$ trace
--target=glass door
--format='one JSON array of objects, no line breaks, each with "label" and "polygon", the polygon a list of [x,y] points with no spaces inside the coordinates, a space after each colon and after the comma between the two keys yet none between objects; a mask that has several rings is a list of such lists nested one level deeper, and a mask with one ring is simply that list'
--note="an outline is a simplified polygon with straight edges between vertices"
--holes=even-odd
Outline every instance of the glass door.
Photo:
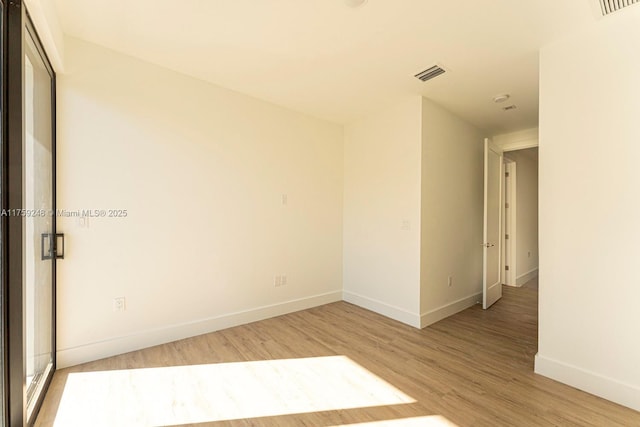
[{"label": "glass door", "polygon": [[[6,328],[6,285],[5,274],[6,270],[5,263],[4,248],[0,253],[0,349],[1,353],[0,362],[0,427],[4,427],[7,416],[7,393],[5,385],[5,374],[7,353],[5,344]],[[6,20],[5,19],[5,5],[4,0],[0,0],[0,110],[0,134],[2,141],[0,152],[0,210],[6,207],[4,201],[5,186],[4,169],[4,148],[6,139],[4,129],[5,100],[4,91],[5,82],[4,78],[5,74],[5,57],[4,38]],[[4,220],[0,227],[0,247],[5,248]]]},{"label": "glass door", "polygon": [[53,299],[54,249],[53,156],[53,98],[53,75],[39,44],[32,26],[28,22],[25,33],[24,56],[24,101],[23,192],[23,203],[25,211],[23,218],[23,230],[25,313],[25,337],[27,406],[27,419],[31,415],[53,368]]},{"label": "glass door", "polygon": [[0,229],[1,280],[0,297],[2,336],[2,383],[3,425],[12,426],[32,425],[55,369],[55,261],[56,257],[55,220],[55,75],[40,42],[23,3],[17,0],[0,0],[2,11],[2,67],[1,90],[2,96],[0,168],[0,200],[1,204]]}]

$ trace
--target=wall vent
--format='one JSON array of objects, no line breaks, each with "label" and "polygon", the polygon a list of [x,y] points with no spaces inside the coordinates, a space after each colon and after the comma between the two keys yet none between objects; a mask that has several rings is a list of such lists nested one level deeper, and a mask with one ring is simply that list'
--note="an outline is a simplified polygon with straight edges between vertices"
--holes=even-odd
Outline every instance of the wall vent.
[{"label": "wall vent", "polygon": [[415,75],[415,77],[424,82],[434,78],[440,75],[445,73],[445,70],[439,66],[435,65]]},{"label": "wall vent", "polygon": [[609,14],[617,11],[624,8],[640,2],[640,0],[598,0],[601,10],[603,17]]}]

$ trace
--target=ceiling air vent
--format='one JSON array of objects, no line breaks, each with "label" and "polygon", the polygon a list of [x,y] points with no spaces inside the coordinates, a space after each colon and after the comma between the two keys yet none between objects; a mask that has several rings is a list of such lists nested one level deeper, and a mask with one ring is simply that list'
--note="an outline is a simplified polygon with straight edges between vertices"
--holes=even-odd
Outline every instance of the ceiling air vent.
[{"label": "ceiling air vent", "polygon": [[435,65],[415,75],[415,77],[424,82],[434,78],[446,72],[445,71],[445,70],[439,66]]},{"label": "ceiling air vent", "polygon": [[604,16],[617,11],[624,8],[640,2],[640,0],[598,0],[601,8],[602,14]]}]

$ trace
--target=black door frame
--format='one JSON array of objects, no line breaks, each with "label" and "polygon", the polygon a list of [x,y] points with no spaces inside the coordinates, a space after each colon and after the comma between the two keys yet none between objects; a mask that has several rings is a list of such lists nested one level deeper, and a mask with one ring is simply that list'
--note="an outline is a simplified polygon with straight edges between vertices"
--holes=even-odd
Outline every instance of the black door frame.
[{"label": "black door frame", "polygon": [[[22,254],[22,217],[2,216],[5,227],[3,246],[6,297],[5,304],[7,315],[5,326],[5,335],[7,339],[7,359],[5,363],[7,387],[4,394],[7,401],[8,418],[6,425],[15,426],[26,421],[26,395],[23,326],[23,295]],[[6,138],[3,142],[6,155],[3,160],[3,174],[5,178],[3,185],[3,200],[7,209],[22,208],[22,156],[23,134],[23,110],[22,105],[23,87],[23,9],[20,3],[9,0],[6,5],[7,24],[4,28],[5,42],[4,58],[6,70],[5,79],[7,84],[3,89],[6,107],[5,112],[5,122]]]},{"label": "black door frame", "polygon": [[[24,113],[24,73],[25,37],[31,37],[51,77],[52,145],[52,223],[54,236],[56,231],[56,96],[56,80],[54,71],[24,5],[22,0],[0,0],[3,4],[2,65],[3,72],[2,115],[3,124],[2,128],[0,202],[4,213],[23,208],[23,175]],[[4,387],[4,410],[3,417],[6,426],[17,426],[30,425],[34,422],[56,367],[56,261],[52,261],[52,369],[29,419],[27,417],[26,364],[24,334],[25,325],[24,316],[23,249],[23,217],[19,215],[5,215],[0,218],[1,236],[0,254],[2,265],[2,307]]]},{"label": "black door frame", "polygon": [[[3,215],[0,219],[0,304],[1,327],[0,334],[1,349],[0,372],[1,384],[0,382],[2,400],[1,405],[2,417],[1,426],[7,426],[9,409],[8,352],[8,314],[7,305],[8,279],[7,268],[8,264],[6,239],[8,227],[8,221]],[[2,88],[0,91],[1,119],[0,169],[0,209],[4,210],[8,207],[7,189],[7,139],[8,135],[7,128],[7,122],[8,118],[6,96],[4,88],[8,87],[6,51],[8,43],[7,39],[8,9],[5,0],[0,0],[0,6],[2,7],[0,41],[0,57],[2,72],[0,84]]]}]

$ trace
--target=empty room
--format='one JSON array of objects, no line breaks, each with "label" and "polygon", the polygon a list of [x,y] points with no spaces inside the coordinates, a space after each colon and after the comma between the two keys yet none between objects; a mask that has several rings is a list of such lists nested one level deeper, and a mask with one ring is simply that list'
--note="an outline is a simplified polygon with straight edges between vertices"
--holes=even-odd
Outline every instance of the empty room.
[{"label": "empty room", "polygon": [[640,426],[639,270],[640,150],[640,0],[401,0],[0,0],[1,20],[0,278],[1,426],[436,426]]}]

